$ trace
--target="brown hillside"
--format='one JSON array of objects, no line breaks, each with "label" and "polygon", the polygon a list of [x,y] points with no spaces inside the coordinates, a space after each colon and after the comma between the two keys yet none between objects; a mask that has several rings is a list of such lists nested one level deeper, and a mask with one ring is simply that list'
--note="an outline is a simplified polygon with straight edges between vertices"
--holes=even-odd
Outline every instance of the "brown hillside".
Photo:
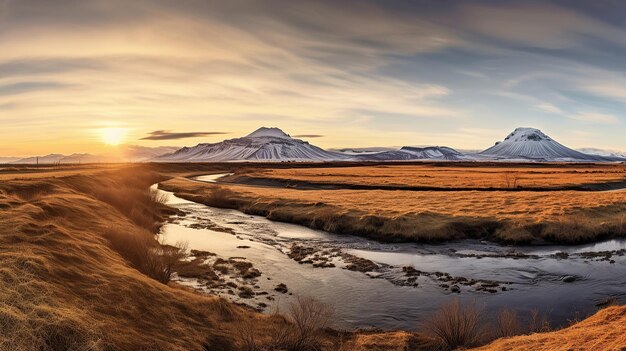
[{"label": "brown hillside", "polygon": [[617,306],[604,309],[592,316],[568,328],[554,332],[534,334],[503,339],[498,340],[484,347],[476,349],[482,351],[525,351],[529,350],[538,351],[621,351],[626,350],[626,306]]},{"label": "brown hillside", "polygon": [[[112,248],[106,237],[110,231],[117,231],[129,236],[152,235],[134,221],[146,210],[134,197],[139,186],[146,190],[154,176],[134,169],[132,174],[121,171],[98,176],[78,176],[58,179],[2,181],[0,188],[0,350],[202,350],[201,344],[207,339],[215,346],[211,350],[230,349],[237,334],[233,331],[241,319],[269,319],[263,316],[250,313],[217,298],[203,296],[159,283],[136,270]],[[110,204],[95,196],[106,197]],[[272,323],[260,323],[261,328]],[[122,198],[125,204],[115,203]]]}]

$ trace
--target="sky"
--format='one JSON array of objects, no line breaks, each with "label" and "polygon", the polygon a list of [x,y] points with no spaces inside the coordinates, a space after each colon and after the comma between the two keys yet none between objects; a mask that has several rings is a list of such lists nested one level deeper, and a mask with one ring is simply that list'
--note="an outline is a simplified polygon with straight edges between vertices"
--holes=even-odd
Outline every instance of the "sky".
[{"label": "sky", "polygon": [[0,0],[0,156],[21,156],[52,153],[101,152],[121,143],[146,146],[193,145],[246,135],[261,126],[278,127],[322,147],[445,145],[462,149],[485,149],[519,126],[536,127],[562,143],[575,148],[590,147],[626,151],[626,2],[618,0],[508,1],[395,0],[290,1],[276,0],[185,0]]}]

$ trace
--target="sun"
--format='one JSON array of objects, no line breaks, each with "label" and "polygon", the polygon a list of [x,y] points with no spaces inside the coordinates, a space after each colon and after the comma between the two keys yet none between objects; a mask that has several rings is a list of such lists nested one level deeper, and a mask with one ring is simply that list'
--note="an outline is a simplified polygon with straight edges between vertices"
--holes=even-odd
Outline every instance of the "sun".
[{"label": "sun", "polygon": [[104,143],[111,145],[118,145],[122,142],[124,138],[126,133],[126,129],[122,128],[105,128],[100,130],[101,137]]}]

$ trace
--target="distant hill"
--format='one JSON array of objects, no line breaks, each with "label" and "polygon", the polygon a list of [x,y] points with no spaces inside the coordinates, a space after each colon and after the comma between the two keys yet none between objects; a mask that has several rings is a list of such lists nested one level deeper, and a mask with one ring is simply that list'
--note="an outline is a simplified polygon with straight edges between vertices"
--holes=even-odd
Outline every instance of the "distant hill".
[{"label": "distant hill", "polygon": [[20,157],[0,157],[0,164],[9,164],[14,162],[20,159]]},{"label": "distant hill", "polygon": [[155,147],[148,147],[133,145],[122,145],[111,150],[107,153],[102,154],[76,153],[70,155],[58,154],[52,154],[39,156],[35,156],[23,158],[10,158],[9,161],[3,163],[22,164],[68,164],[91,163],[106,163],[129,162],[144,162],[152,159],[160,155],[173,152],[180,148],[171,146]]},{"label": "distant hill", "polygon": [[617,151],[613,150],[608,150],[596,148],[582,148],[576,150],[586,154],[604,156],[608,157],[621,158],[622,158],[626,159],[626,152]]},{"label": "distant hill", "polygon": [[559,143],[538,129],[532,128],[517,128],[502,141],[497,143],[493,146],[479,153],[480,156],[484,156],[496,160],[528,160],[549,162],[553,161],[568,162],[578,162],[582,161],[595,162],[600,162],[626,160],[625,158],[589,154],[574,150]]},{"label": "distant hill", "polygon": [[348,160],[349,156],[338,152],[326,151],[305,141],[293,138],[278,128],[262,127],[244,137],[226,140],[216,143],[207,143],[199,144],[193,147],[184,147],[175,152],[155,158],[155,161],[166,162],[186,162],[263,161],[273,162],[288,161],[327,161]]},{"label": "distant hill", "polygon": [[389,161],[412,160],[466,160],[472,158],[449,147],[441,146],[415,147],[406,146],[397,150],[385,151],[376,153],[360,154],[355,155],[356,159],[367,161]]}]

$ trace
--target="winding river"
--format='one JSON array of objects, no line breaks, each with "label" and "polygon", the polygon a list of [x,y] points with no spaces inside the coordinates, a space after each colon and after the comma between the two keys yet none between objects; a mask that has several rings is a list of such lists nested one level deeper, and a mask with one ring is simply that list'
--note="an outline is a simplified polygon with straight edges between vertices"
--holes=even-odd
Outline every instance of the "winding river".
[{"label": "winding river", "polygon": [[[157,190],[167,196],[168,204],[184,212],[185,216],[176,216],[161,229],[160,241],[167,244],[186,243],[189,249],[209,251],[223,257],[244,257],[263,273],[255,284],[258,291],[264,291],[269,303],[266,311],[282,306],[298,295],[310,295],[334,307],[337,328],[374,327],[390,329],[416,329],[423,320],[443,303],[455,298],[484,306],[486,313],[493,313],[503,307],[515,309],[523,319],[534,309],[547,316],[553,326],[565,325],[569,319],[586,316],[610,299],[626,302],[626,240],[614,240],[579,246],[506,246],[474,240],[463,240],[442,244],[382,243],[355,236],[333,234],[293,224],[274,222],[262,217],[249,215],[233,210],[215,208],[181,199],[168,192]],[[287,255],[294,244],[314,248],[316,252],[339,253],[371,260],[379,266],[374,271],[366,273],[345,269],[348,264],[341,255],[331,255],[330,261],[335,267],[321,268],[299,263]],[[212,182],[225,174],[198,176],[195,180]],[[278,283],[284,283],[293,295],[273,291]],[[406,267],[413,267],[421,273],[412,278]],[[224,294],[227,298],[246,303],[235,296]],[[486,289],[476,289],[481,286],[496,286]]]}]

